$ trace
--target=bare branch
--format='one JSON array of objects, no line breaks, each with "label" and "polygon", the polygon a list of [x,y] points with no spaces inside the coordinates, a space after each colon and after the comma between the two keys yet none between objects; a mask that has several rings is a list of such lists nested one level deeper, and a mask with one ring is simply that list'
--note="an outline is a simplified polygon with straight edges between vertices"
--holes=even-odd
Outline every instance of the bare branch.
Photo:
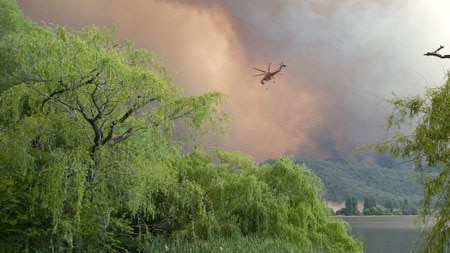
[{"label": "bare branch", "polygon": [[[57,90],[56,90],[51,93],[47,95],[40,92],[39,91],[40,94],[45,96],[45,99],[42,101],[41,106],[42,107],[48,102],[52,100],[56,101],[62,104],[64,104],[61,100],[57,99],[55,99],[56,96],[72,90],[75,90],[84,85],[92,83],[101,73],[102,72],[98,71],[95,67],[88,75],[80,76],[81,78],[85,80],[78,85],[78,86],[70,88],[63,82],[62,77],[58,82],[58,84],[64,88]],[[51,81],[43,79],[31,79],[26,81],[37,82],[51,82]]]},{"label": "bare branch", "polygon": [[[122,134],[118,136],[114,136],[114,130],[117,124],[120,124],[124,122],[131,116],[139,109],[143,106],[142,104],[142,106],[138,106],[133,108],[131,108],[122,115],[122,117],[117,120],[114,120],[109,127],[109,130],[106,136],[102,141],[101,145],[105,145],[107,143],[112,140],[115,144],[116,143],[126,140],[134,131],[135,133],[135,129],[131,128],[130,128]],[[152,98],[145,102],[144,105],[145,105],[157,100],[157,98]]]},{"label": "bare branch", "polygon": [[41,107],[43,107],[48,101],[52,100],[55,95],[61,94],[69,90],[70,89],[65,88],[64,89],[58,90],[57,90],[48,95],[47,96],[42,102]]},{"label": "bare branch", "polygon": [[439,48],[432,52],[425,53],[424,55],[427,56],[433,56],[441,58],[450,58],[450,55],[444,55],[438,54],[438,50],[439,51],[445,47],[441,45]]},{"label": "bare branch", "polygon": [[134,128],[130,128],[125,131],[125,132],[120,135],[116,137],[112,138],[113,143],[116,144],[125,140],[133,134],[136,130],[132,129]]}]

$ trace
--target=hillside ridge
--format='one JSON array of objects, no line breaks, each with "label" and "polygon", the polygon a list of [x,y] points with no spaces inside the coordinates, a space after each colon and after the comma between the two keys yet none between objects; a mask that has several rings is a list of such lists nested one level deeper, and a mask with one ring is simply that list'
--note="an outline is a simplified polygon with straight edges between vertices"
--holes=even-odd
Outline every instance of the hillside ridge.
[{"label": "hillside ridge", "polygon": [[382,205],[386,201],[391,201],[398,204],[407,201],[412,204],[417,205],[421,199],[422,187],[417,177],[414,176],[414,170],[403,167],[383,167],[376,165],[369,165],[364,163],[327,160],[321,160],[293,157],[294,163],[304,165],[320,178],[324,185],[324,197],[327,202],[343,203],[349,197],[354,197],[359,201],[363,201],[368,197],[374,197],[377,201],[377,203]]}]

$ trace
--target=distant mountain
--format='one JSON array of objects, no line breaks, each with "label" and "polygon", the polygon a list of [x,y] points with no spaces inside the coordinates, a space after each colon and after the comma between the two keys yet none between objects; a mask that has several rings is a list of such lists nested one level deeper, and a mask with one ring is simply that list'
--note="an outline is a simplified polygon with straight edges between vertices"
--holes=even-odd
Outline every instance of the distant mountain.
[{"label": "distant mountain", "polygon": [[345,201],[349,197],[354,197],[363,202],[366,197],[374,197],[381,206],[386,201],[391,201],[395,204],[404,203],[405,200],[414,205],[418,204],[421,198],[422,188],[417,178],[414,177],[414,171],[411,169],[399,168],[401,169],[383,167],[358,163],[348,163],[342,160],[337,161],[331,160],[318,160],[297,158],[293,158],[294,162],[298,164],[303,164],[315,173],[322,181],[325,189],[325,197],[326,201],[341,202]]}]

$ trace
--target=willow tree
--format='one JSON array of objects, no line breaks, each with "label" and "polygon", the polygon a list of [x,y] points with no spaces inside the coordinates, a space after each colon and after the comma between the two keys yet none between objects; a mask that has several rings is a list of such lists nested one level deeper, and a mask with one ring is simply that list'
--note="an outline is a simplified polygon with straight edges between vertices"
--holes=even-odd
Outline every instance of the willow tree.
[{"label": "willow tree", "polygon": [[171,75],[162,67],[148,51],[135,49],[131,42],[117,42],[114,31],[92,27],[85,28],[80,31],[71,31],[59,26],[36,26],[21,14],[14,1],[0,0],[1,22],[7,22],[7,27],[25,28],[2,31],[0,40],[2,83],[0,98],[0,198],[0,233],[3,241],[22,250],[49,247],[53,250],[84,250],[99,247],[114,249],[126,247],[124,240],[137,240],[138,235],[147,231],[137,231],[131,226],[129,217],[138,214],[152,216],[155,207],[150,193],[157,188],[158,180],[152,173],[161,173],[163,167],[168,169],[181,151],[173,135],[174,123],[180,121],[193,132],[217,131],[227,117],[217,111],[225,99],[221,93],[212,93],[190,97],[183,96],[181,89],[173,84]]},{"label": "willow tree", "polygon": [[[424,181],[424,199],[422,213],[425,222],[429,230],[426,234],[423,252],[447,252],[450,248],[450,132],[450,74],[445,84],[434,88],[427,88],[424,95],[415,95],[407,97],[395,97],[389,101],[393,106],[393,111],[387,120],[388,127],[396,130],[389,141],[375,146],[378,150],[383,152],[387,151],[393,155],[414,162],[416,169]],[[442,55],[438,53],[444,46],[440,46],[437,50],[424,54],[428,56],[433,56],[441,58],[450,58],[450,55]],[[412,130],[408,133],[404,133],[407,128]]]}]

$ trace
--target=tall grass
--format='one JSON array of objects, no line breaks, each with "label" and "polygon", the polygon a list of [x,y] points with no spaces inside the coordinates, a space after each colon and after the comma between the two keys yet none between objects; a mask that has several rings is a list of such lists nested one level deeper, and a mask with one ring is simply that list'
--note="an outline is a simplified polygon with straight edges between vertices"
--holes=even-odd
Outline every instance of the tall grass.
[{"label": "tall grass", "polygon": [[206,241],[202,240],[198,240],[191,242],[176,242],[168,243],[167,241],[160,239],[155,239],[150,242],[145,243],[141,252],[148,253],[207,253],[211,252],[218,253],[233,253],[237,252],[256,253],[271,253],[275,252],[298,253],[319,253],[319,251],[308,248],[310,247],[305,246],[285,240],[269,238],[243,237],[237,238],[219,238]]}]

